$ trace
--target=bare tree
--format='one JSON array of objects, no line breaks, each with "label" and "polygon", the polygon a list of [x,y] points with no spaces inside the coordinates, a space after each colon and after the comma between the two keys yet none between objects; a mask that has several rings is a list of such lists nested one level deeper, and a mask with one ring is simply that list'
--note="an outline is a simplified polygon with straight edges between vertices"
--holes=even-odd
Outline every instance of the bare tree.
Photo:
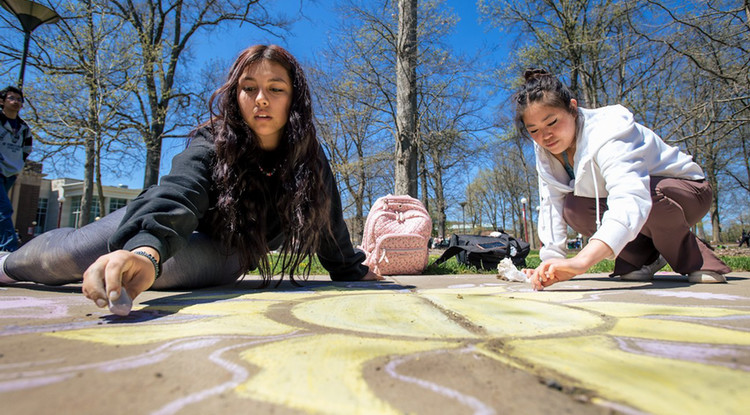
[{"label": "bare tree", "polygon": [[[747,48],[750,32],[748,21],[748,3],[718,0],[702,1],[641,0],[630,2],[618,2],[610,0],[569,0],[526,2],[511,0],[479,0],[479,6],[483,16],[499,29],[518,32],[518,46],[514,55],[518,64],[509,67],[518,74],[523,67],[546,67],[567,80],[584,105],[591,107],[620,103],[633,110],[637,121],[653,129],[667,141],[691,153],[703,168],[709,181],[714,185],[715,197],[711,213],[715,241],[720,241],[720,215],[722,192],[728,183],[747,190],[750,174],[746,140],[750,83],[750,54]],[[741,150],[744,157],[731,157]],[[516,83],[505,81],[512,88]]]},{"label": "bare tree", "polygon": [[366,84],[358,83],[356,77],[351,73],[336,71],[329,67],[326,71],[313,69],[311,78],[316,104],[319,135],[327,147],[332,168],[345,192],[344,197],[344,211],[353,213],[350,228],[353,239],[359,243],[363,232],[368,184],[372,187],[377,181],[377,166],[382,166],[389,159],[390,151],[377,136],[380,132],[375,110],[370,103],[377,100],[377,93],[368,89]]},{"label": "bare tree", "polygon": [[711,206],[709,212],[712,228],[712,242],[717,243],[722,242],[721,229],[721,217],[720,200],[723,196],[724,184],[721,179],[722,173],[728,170],[729,166],[736,163],[736,140],[731,139],[731,132],[726,129],[732,124],[717,121],[723,118],[727,118],[730,108],[718,103],[719,99],[715,94],[720,91],[712,85],[706,85],[705,79],[696,68],[687,67],[684,73],[684,79],[685,91],[676,98],[676,104],[673,108],[673,112],[681,123],[675,128],[680,137],[679,141],[701,166],[706,176],[706,180],[711,184],[714,191]]},{"label": "bare tree", "polygon": [[612,0],[547,0],[531,2],[514,0],[478,0],[479,11],[495,26],[505,31],[518,30],[519,41],[523,46],[518,48],[515,54],[521,67],[545,67],[560,75],[568,75],[572,92],[592,108],[603,105],[601,99],[607,83],[619,77],[622,82],[624,57],[633,56],[634,43],[627,32],[621,30],[623,21],[627,21],[627,16],[637,9],[637,2],[620,2]]},{"label": "bare tree", "polygon": [[395,193],[400,194],[407,194],[418,198],[417,171],[417,124],[417,41],[417,0],[398,0],[399,23],[396,56],[397,104],[397,133],[395,163]]},{"label": "bare tree", "polygon": [[[476,74],[477,62],[454,53],[444,43],[444,39],[456,24],[456,17],[443,1],[423,1],[418,4],[420,16],[417,29],[418,49],[416,76],[416,135],[412,147],[416,151],[417,171],[414,182],[421,181],[420,197],[434,217],[440,236],[445,234],[446,209],[451,195],[456,198],[463,194],[464,179],[455,180],[454,176],[463,176],[469,162],[481,146],[477,138],[478,132],[488,129],[489,123],[478,114],[486,105],[484,95],[475,93],[484,77]],[[340,84],[337,94],[349,94],[350,108],[360,106],[372,109],[370,144],[364,147],[378,150],[369,157],[365,166],[378,166],[368,177],[364,200],[372,202],[368,186],[376,192],[389,191],[384,185],[394,189],[394,177],[398,177],[392,151],[388,160],[383,158],[382,143],[399,141],[396,74],[397,62],[398,28],[396,2],[391,0],[377,2],[347,2],[338,10],[342,20],[319,67],[321,71],[336,74]]]},{"label": "bare tree", "polygon": [[111,0],[107,2],[111,14],[128,23],[129,29],[135,33],[137,41],[135,45],[142,68],[141,83],[134,94],[135,112],[124,114],[128,119],[127,127],[136,129],[142,137],[146,147],[146,162],[144,180],[144,188],[157,183],[160,169],[162,139],[191,126],[183,122],[194,117],[185,117],[182,112],[191,107],[190,100],[192,96],[190,90],[175,82],[182,62],[191,40],[196,33],[233,22],[248,24],[275,34],[278,29],[285,27],[288,23],[285,19],[273,16],[267,11],[262,0],[178,0],[167,2],[152,0],[135,3],[128,0]]},{"label": "bare tree", "polygon": [[714,188],[714,198],[710,212],[713,233],[712,242],[722,242],[720,212],[722,199],[731,200],[730,194],[722,194],[723,188],[740,187],[750,198],[750,166],[747,138],[750,128],[750,35],[749,2],[739,7],[735,1],[679,2],[647,0],[647,11],[664,23],[653,27],[644,27],[634,24],[632,29],[650,41],[665,47],[679,68],[682,76],[677,87],[672,89],[675,96],[670,112],[673,116],[672,129],[679,135],[673,139],[684,143],[703,167],[708,180]]},{"label": "bare tree", "polygon": [[[516,162],[510,167],[516,171],[509,171],[509,174],[518,176],[518,181],[513,184],[523,189],[523,194],[519,196],[527,199],[528,203],[528,211],[527,209],[528,223],[524,226],[529,226],[528,241],[532,249],[536,249],[537,245],[536,225],[534,219],[535,206],[538,206],[538,185],[536,171],[528,161],[528,158],[534,158],[533,154],[526,154],[530,151],[527,139],[518,136],[514,133],[509,137],[501,137],[501,140],[511,145],[511,148],[502,154],[503,159],[509,157]],[[501,155],[496,153],[495,159],[498,160]],[[502,145],[500,149],[505,148]]]},{"label": "bare tree", "polygon": [[[527,168],[528,164],[522,147],[515,144],[514,140],[506,139],[495,142],[497,162],[493,164],[492,168],[480,170],[474,180],[467,188],[467,199],[469,203],[473,223],[483,224],[484,220],[488,221],[494,229],[508,229],[519,238],[524,238],[524,228],[521,198],[527,198],[529,205],[529,220],[533,222],[533,218],[530,214],[535,204],[536,196],[535,189],[531,189],[530,183],[535,183],[535,176],[536,172]],[[533,227],[528,235],[533,236]]]},{"label": "bare tree", "polygon": [[[446,189],[450,184],[451,170],[464,170],[470,168],[470,161],[477,162],[479,158],[478,154],[486,149],[486,144],[480,140],[478,134],[491,126],[481,116],[481,111],[486,104],[485,100],[474,93],[479,87],[467,72],[457,71],[432,79],[426,77],[420,87],[420,96],[424,102],[420,106],[420,155],[422,159],[420,174],[425,183],[422,187],[424,201],[428,202],[430,195],[434,203],[434,208],[428,209],[436,216],[437,232],[440,237],[446,237],[446,212],[448,205],[448,193]],[[449,62],[445,60],[444,65],[455,65],[466,68],[471,65],[461,65],[461,61]],[[429,208],[431,203],[424,203]]]},{"label": "bare tree", "polygon": [[83,226],[91,220],[93,193],[97,191],[99,204],[96,208],[100,216],[107,213],[101,185],[101,176],[103,153],[118,146],[121,150],[130,148],[130,143],[124,141],[119,117],[120,107],[135,85],[132,55],[128,53],[131,42],[120,33],[121,24],[105,14],[101,6],[90,0],[80,2],[64,2],[57,10],[66,17],[54,29],[39,37],[39,43],[47,52],[49,59],[36,58],[35,65],[44,72],[30,84],[33,89],[45,93],[34,93],[35,100],[33,121],[43,159],[73,152],[82,146],[84,153],[84,171],[83,192],[76,225]]}]

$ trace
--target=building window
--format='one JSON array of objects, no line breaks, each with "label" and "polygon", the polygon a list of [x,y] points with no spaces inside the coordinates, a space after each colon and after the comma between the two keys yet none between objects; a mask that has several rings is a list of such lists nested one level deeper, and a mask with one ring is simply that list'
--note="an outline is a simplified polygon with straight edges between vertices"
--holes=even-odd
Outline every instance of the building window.
[{"label": "building window", "polygon": [[127,205],[127,199],[114,198],[110,198],[109,208],[109,212],[107,213],[111,213]]},{"label": "building window", "polygon": [[38,204],[37,212],[36,217],[36,222],[37,224],[34,230],[34,234],[37,235],[43,233],[45,230],[47,217],[48,203],[48,199],[44,198],[40,198]]},{"label": "building window", "polygon": [[74,228],[78,228],[78,218],[80,214],[81,196],[77,196],[75,197],[71,197],[70,203],[70,218],[69,222]]},{"label": "building window", "polygon": [[92,222],[98,217],[101,217],[100,208],[98,197],[99,196],[93,196],[92,199],[90,211],[89,221]]},{"label": "building window", "polygon": [[[80,227],[79,220],[80,222],[80,209],[82,200],[82,196],[76,196],[71,198],[70,217],[70,223],[76,228]],[[92,203],[89,214],[89,222],[93,222],[98,217],[100,217],[100,212],[98,200],[98,196],[92,196]]]}]

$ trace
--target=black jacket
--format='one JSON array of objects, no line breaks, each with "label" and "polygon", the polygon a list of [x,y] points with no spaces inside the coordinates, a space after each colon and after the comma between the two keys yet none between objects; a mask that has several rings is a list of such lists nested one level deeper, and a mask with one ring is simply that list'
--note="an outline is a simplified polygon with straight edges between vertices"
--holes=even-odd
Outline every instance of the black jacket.
[{"label": "black jacket", "polygon": [[[186,245],[189,235],[196,230],[211,234],[205,230],[210,224],[207,216],[216,204],[217,194],[212,181],[212,167],[215,156],[215,149],[208,129],[200,129],[187,148],[173,159],[171,172],[162,178],[158,186],[153,186],[145,190],[127,206],[127,211],[118,229],[108,242],[110,251],[120,249],[131,250],[139,246],[149,246],[159,251],[161,262],[165,261]],[[369,270],[362,263],[366,255],[352,246],[349,233],[343,218],[340,196],[328,161],[320,150],[324,168],[324,179],[330,191],[331,201],[330,215],[333,239],[324,231],[317,255],[321,263],[329,272],[332,280],[351,281],[361,279]],[[281,233],[280,221],[275,206],[268,206],[267,211],[267,241],[278,240]]]}]

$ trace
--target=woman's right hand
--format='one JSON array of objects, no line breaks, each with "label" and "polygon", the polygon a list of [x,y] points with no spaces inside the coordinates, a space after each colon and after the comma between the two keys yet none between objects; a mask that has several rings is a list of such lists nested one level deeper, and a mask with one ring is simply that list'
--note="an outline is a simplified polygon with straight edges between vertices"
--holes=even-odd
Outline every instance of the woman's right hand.
[{"label": "woman's right hand", "polygon": [[528,269],[523,270],[535,290],[541,290],[548,286],[561,281],[566,281],[576,276],[584,273],[594,265],[603,259],[614,256],[613,250],[605,243],[598,239],[591,239],[587,245],[577,254],[572,258],[555,258],[544,261],[534,270]]},{"label": "woman's right hand", "polygon": [[524,269],[522,270],[528,279],[534,290],[542,290],[546,287],[558,282],[566,281],[585,272],[587,268],[583,265],[575,258],[567,259],[555,258],[543,262],[535,269]]},{"label": "woman's right hand", "polygon": [[[111,295],[113,300],[118,298],[121,288],[126,290],[131,300],[152,286],[156,276],[154,267],[151,261],[145,257],[126,250],[119,250],[99,257],[84,273],[82,289],[83,294],[100,308],[107,307]],[[158,259],[158,252],[149,247],[142,247],[134,250],[153,251]]]}]

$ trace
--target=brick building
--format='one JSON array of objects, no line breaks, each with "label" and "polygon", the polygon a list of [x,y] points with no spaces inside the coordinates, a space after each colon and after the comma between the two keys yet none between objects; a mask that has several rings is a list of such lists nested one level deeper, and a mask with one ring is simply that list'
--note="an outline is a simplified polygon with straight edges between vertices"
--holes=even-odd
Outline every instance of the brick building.
[{"label": "brick building", "polygon": [[[83,181],[69,178],[45,179],[42,170],[42,164],[28,161],[25,169],[19,176],[9,194],[14,210],[13,220],[22,242],[28,241],[35,236],[48,230],[60,227],[78,227],[80,212],[81,199],[83,191]],[[103,186],[103,194],[105,201],[105,212],[101,212],[95,190],[90,216],[91,220],[106,215],[124,206],[136,197],[142,190],[132,189],[122,186]]]}]

